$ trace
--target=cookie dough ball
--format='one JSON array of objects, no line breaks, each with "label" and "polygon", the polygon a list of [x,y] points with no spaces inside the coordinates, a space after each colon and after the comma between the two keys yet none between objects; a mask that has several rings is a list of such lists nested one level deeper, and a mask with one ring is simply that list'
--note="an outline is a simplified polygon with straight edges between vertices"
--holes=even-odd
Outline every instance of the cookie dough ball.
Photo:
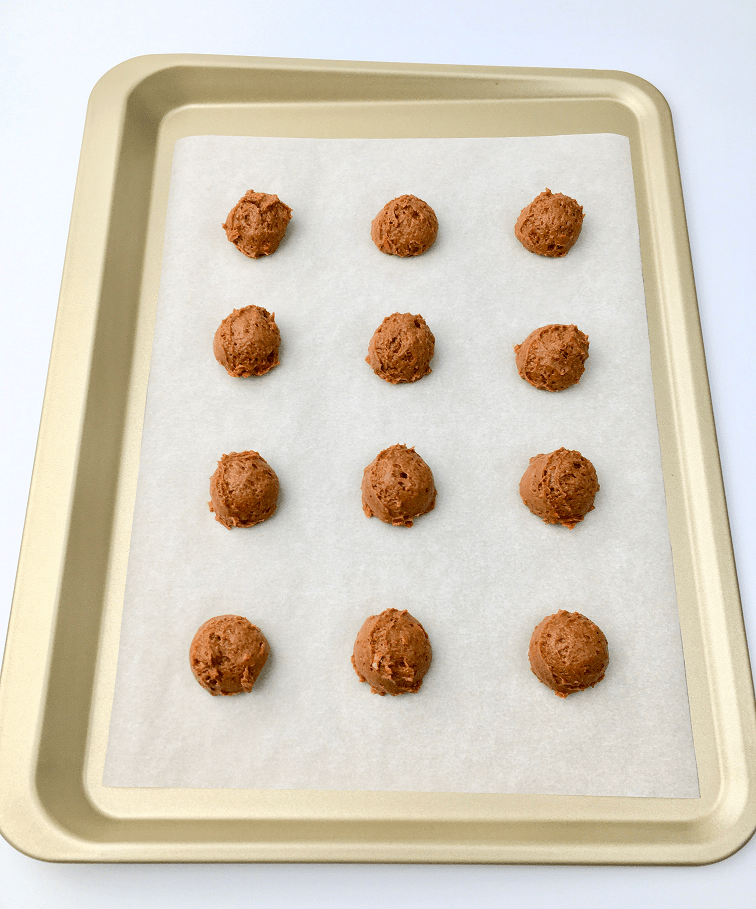
[{"label": "cookie dough ball", "polygon": [[522,210],[515,226],[515,235],[526,249],[539,255],[550,257],[564,257],[575,243],[580,235],[584,216],[582,207],[573,199],[560,193],[553,194],[547,189]]},{"label": "cookie dough ball", "polygon": [[395,445],[380,452],[364,470],[362,484],[363,511],[367,517],[375,516],[385,523],[400,526],[412,527],[413,519],[429,512],[434,508],[436,496],[433,474],[427,464],[414,450],[403,445]]},{"label": "cookie dough ball", "polygon": [[264,459],[255,450],[225,454],[221,456],[216,470],[210,479],[210,490],[211,500],[208,507],[216,514],[216,520],[228,528],[237,527],[250,527],[265,521],[275,513],[279,489],[279,481],[277,475]]},{"label": "cookie dough ball", "polygon": [[371,236],[378,249],[387,254],[403,257],[417,256],[427,251],[435,242],[438,231],[438,220],[432,208],[422,200],[412,195],[402,195],[387,203],[373,220],[371,227]]},{"label": "cookie dough ball", "polygon": [[366,361],[377,375],[388,383],[395,384],[415,382],[431,372],[430,363],[434,353],[435,339],[427,324],[421,315],[394,313],[384,319],[371,338]]},{"label": "cookie dough ball", "polygon": [[536,677],[555,692],[559,697],[566,698],[569,694],[592,687],[603,679],[609,660],[607,640],[603,633],[596,625],[583,615],[560,610],[556,614],[548,616],[536,627],[531,637],[528,654],[531,668]]},{"label": "cookie dough ball", "polygon": [[376,616],[371,616],[365,621],[356,638],[352,659],[352,664],[361,682],[368,682],[372,693],[395,696],[406,693],[417,693],[431,664],[432,652],[429,638],[422,625],[405,610],[401,611],[391,608]]},{"label": "cookie dough ball", "polygon": [[530,511],[548,524],[561,524],[572,529],[593,509],[595,496],[600,487],[593,464],[579,452],[561,448],[548,454],[539,454],[532,458],[520,482],[520,496]]},{"label": "cookie dough ball", "polygon": [[552,324],[537,329],[530,333],[523,343],[514,347],[518,372],[521,377],[537,388],[553,392],[565,389],[579,382],[585,368],[584,364],[589,355],[589,345],[588,336],[572,325],[562,325]]},{"label": "cookie dough ball", "polygon": [[278,247],[284,236],[293,211],[275,195],[249,190],[230,211],[223,226],[228,239],[246,256],[255,259],[272,254]]},{"label": "cookie dough ball", "polygon": [[275,322],[275,315],[260,306],[251,305],[235,310],[222,321],[215,333],[213,344],[213,349],[216,359],[226,370],[230,376],[237,377],[261,376],[279,364],[280,331]]},{"label": "cookie dough ball", "polygon": [[197,630],[190,647],[190,666],[199,684],[213,695],[227,696],[251,691],[271,651],[268,642],[260,629],[243,617],[235,615],[221,615],[208,620]]}]

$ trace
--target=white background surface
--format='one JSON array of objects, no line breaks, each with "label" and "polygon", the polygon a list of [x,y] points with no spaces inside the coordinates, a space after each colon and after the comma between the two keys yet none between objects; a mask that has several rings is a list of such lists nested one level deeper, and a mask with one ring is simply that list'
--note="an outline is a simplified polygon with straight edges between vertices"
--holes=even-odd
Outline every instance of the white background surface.
[{"label": "white background surface", "polygon": [[[0,136],[2,140],[0,353],[2,416],[0,628],[7,622],[41,406],[87,97],[96,80],[116,63],[139,54],[182,52],[416,62],[615,69],[632,72],[650,81],[667,97],[674,118],[704,339],[747,629],[756,641],[756,572],[754,560],[756,493],[752,482],[756,427],[753,415],[756,384],[751,364],[756,336],[756,312],[752,291],[756,57],[756,9],[751,0],[668,4],[647,0],[618,4],[599,0],[543,1],[536,5],[489,0],[448,2],[312,3],[283,0],[267,5],[250,2],[207,3],[136,0],[126,6],[92,0],[5,2],[0,9]],[[552,901],[567,909],[597,902],[610,907],[748,907],[756,904],[756,839],[724,863],[702,868],[636,868],[408,866],[57,866],[35,862],[0,841],[0,907],[189,907],[212,904],[347,907],[379,893],[421,906],[526,906]]]}]

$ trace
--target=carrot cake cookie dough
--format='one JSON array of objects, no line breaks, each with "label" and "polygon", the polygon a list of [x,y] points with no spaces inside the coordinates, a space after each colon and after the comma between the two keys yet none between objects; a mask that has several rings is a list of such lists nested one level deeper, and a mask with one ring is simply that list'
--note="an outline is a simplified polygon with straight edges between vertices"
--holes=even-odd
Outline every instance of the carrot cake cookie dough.
[{"label": "carrot cake cookie dough", "polygon": [[230,211],[223,226],[227,237],[245,256],[255,259],[275,253],[284,236],[293,211],[275,195],[249,190]]},{"label": "carrot cake cookie dough", "polygon": [[279,488],[279,481],[275,472],[257,452],[256,451],[232,452],[221,456],[216,470],[210,480],[210,510],[215,513],[216,520],[228,528],[254,526],[270,518],[276,511]]},{"label": "carrot cake cookie dough", "polygon": [[235,310],[222,321],[215,333],[213,343],[213,349],[216,359],[226,370],[230,376],[241,377],[262,376],[279,364],[280,332],[275,322],[275,314],[259,306],[251,305]]},{"label": "carrot cake cookie dough", "polygon": [[576,242],[581,232],[584,215],[582,207],[573,199],[561,193],[554,194],[547,188],[522,210],[515,226],[515,235],[525,248],[531,252],[548,257],[564,257]]},{"label": "carrot cake cookie dough", "polygon": [[414,519],[431,511],[435,506],[436,490],[431,469],[416,451],[402,444],[392,446],[380,452],[364,470],[362,484],[363,511],[367,517],[375,516],[385,523],[397,526],[411,527]]},{"label": "carrot cake cookie dough", "polygon": [[361,682],[369,683],[372,693],[396,695],[418,692],[431,663],[432,655],[431,645],[425,629],[408,611],[390,608],[375,616],[371,616],[365,621],[356,638],[352,659],[352,664]]},{"label": "carrot cake cookie dough", "polygon": [[271,652],[268,642],[262,632],[246,618],[235,615],[220,615],[206,621],[197,631],[190,646],[190,663],[192,671],[199,684],[214,696],[220,695],[227,696],[251,691]]},{"label": "carrot cake cookie dough", "polygon": [[600,487],[593,464],[579,452],[561,448],[548,454],[539,454],[531,458],[529,465],[522,477],[519,488],[522,500],[532,513],[548,524],[559,524],[573,529],[594,507],[595,496]]},{"label": "carrot cake cookie dough", "polygon": [[434,211],[427,203],[413,195],[403,195],[392,200],[385,205],[374,219],[371,226],[371,236],[378,249],[387,254],[402,257],[411,257],[423,254],[434,244],[438,231],[438,221]]},{"label": "carrot cake cookie dough", "polygon": [[534,330],[520,345],[515,345],[516,364],[520,376],[536,388],[553,392],[563,390],[579,382],[585,368],[585,362],[589,355],[589,338],[574,325],[550,324]]},{"label": "carrot cake cookie dough", "polygon": [[570,694],[592,687],[603,679],[609,660],[607,640],[600,628],[582,614],[559,610],[556,614],[548,616],[534,629],[530,642],[528,655],[532,671],[538,679],[550,688],[560,697],[565,698]]},{"label": "carrot cake cookie dough", "polygon": [[395,313],[384,319],[371,338],[366,359],[376,375],[391,384],[412,383],[431,373],[430,363],[434,354],[435,338],[422,315]]}]

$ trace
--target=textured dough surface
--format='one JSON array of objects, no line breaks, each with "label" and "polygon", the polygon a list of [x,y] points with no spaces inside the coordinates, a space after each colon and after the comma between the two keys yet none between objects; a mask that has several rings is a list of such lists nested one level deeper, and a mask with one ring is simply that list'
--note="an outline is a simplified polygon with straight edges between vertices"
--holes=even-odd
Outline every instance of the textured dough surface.
[{"label": "textured dough surface", "polygon": [[208,620],[197,631],[190,646],[190,665],[199,684],[213,695],[223,695],[228,696],[251,690],[267,660],[270,650],[268,642],[258,627],[245,618],[237,615],[221,615]]},{"label": "textured dough surface", "polygon": [[436,491],[432,470],[415,450],[404,445],[394,445],[380,452],[364,470],[362,485],[363,510],[367,517],[375,516],[385,523],[400,526],[412,527],[413,519],[431,511],[435,507]]},{"label": "textured dough surface", "polygon": [[235,310],[222,321],[215,333],[213,343],[213,349],[216,359],[232,377],[241,377],[262,376],[279,364],[280,332],[275,322],[275,314],[255,305],[251,305]]},{"label": "textured dough surface", "polygon": [[438,221],[434,211],[427,203],[413,195],[403,195],[388,202],[373,220],[371,226],[371,236],[378,249],[387,254],[402,257],[418,256],[427,251],[435,242],[438,231]]},{"label": "textured dough surface", "polygon": [[222,455],[210,482],[210,510],[214,512],[217,520],[227,528],[240,527],[250,527],[265,521],[275,513],[279,490],[279,481],[275,472],[257,452],[251,451],[233,452]]},{"label": "textured dough surface", "polygon": [[231,210],[222,226],[228,239],[248,258],[258,258],[269,255],[276,251],[283,238],[293,211],[275,195],[248,190]]},{"label": "textured dough surface", "polygon": [[549,524],[560,524],[573,529],[594,507],[594,498],[600,487],[593,464],[579,452],[561,448],[548,454],[538,454],[532,458],[520,482],[520,496],[529,510]]},{"label": "textured dough surface", "polygon": [[533,330],[521,344],[514,347],[517,367],[520,376],[536,388],[553,392],[563,390],[579,382],[585,368],[585,362],[589,355],[589,338],[574,325],[552,324]]},{"label": "textured dough surface", "polygon": [[421,624],[406,610],[387,609],[379,615],[370,617],[365,621],[356,638],[352,659],[352,664],[361,682],[368,682],[373,693],[395,696],[406,693],[417,693],[431,664],[432,650],[428,636]]},{"label": "textured dough surface", "polygon": [[435,339],[422,315],[395,313],[384,319],[373,335],[370,341],[366,361],[379,377],[392,384],[408,383],[417,381],[431,372],[430,364],[435,348]]},{"label": "textured dough surface", "polygon": [[556,614],[548,616],[534,629],[530,642],[528,655],[532,671],[538,679],[563,698],[572,693],[592,687],[604,678],[609,659],[607,640],[600,628],[583,615],[560,610]]},{"label": "textured dough surface", "polygon": [[572,198],[560,193],[554,194],[547,188],[522,210],[515,225],[515,235],[525,248],[531,252],[548,257],[564,257],[576,242],[581,232],[584,215],[582,207]]}]

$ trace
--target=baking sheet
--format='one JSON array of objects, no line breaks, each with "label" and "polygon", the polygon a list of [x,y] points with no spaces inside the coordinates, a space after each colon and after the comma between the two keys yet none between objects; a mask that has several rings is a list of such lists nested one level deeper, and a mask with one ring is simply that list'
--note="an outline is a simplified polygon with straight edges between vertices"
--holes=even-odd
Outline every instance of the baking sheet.
[{"label": "baking sheet", "polygon": [[[104,781],[109,786],[357,789],[694,797],[698,794],[661,471],[628,140],[618,135],[521,139],[387,140],[303,140],[191,137],[176,146],[114,701]],[[357,682],[348,658],[363,618],[388,606],[408,607],[427,629],[434,647],[434,664],[419,695],[381,699]],[[527,664],[527,643],[534,624],[557,608],[578,609],[598,623],[610,641],[611,664],[598,688],[562,702],[536,681]],[[196,684],[188,667],[188,643],[201,621],[221,612],[240,612],[261,626],[274,653],[250,696],[212,699]],[[516,487],[530,455],[562,446],[579,449],[595,463],[601,485],[596,510],[574,531],[543,525],[520,502]],[[440,493],[435,511],[406,531],[363,518],[358,491],[362,470],[380,449],[397,442],[413,445],[432,467]],[[256,529],[227,532],[206,509],[208,480],[221,453],[246,448],[259,450],[279,473],[283,490],[277,517]],[[552,322],[575,322],[591,337],[591,356],[581,385],[557,396],[536,392],[517,377],[511,348],[537,326]],[[283,338],[281,365],[260,380],[231,380],[212,358],[212,332],[231,309],[252,302],[274,310]],[[437,338],[432,374],[413,386],[390,387],[376,378],[363,360],[370,336],[385,315],[397,311],[422,312]],[[576,196],[587,212],[581,241],[564,260],[548,260],[525,253],[511,231],[518,212],[545,186]],[[248,261],[227,242],[219,224],[239,196],[250,187],[278,193],[295,211],[280,251],[266,260]],[[442,224],[438,242],[427,255],[408,261],[380,255],[369,239],[369,222],[385,201],[410,191],[432,204]]]}]

